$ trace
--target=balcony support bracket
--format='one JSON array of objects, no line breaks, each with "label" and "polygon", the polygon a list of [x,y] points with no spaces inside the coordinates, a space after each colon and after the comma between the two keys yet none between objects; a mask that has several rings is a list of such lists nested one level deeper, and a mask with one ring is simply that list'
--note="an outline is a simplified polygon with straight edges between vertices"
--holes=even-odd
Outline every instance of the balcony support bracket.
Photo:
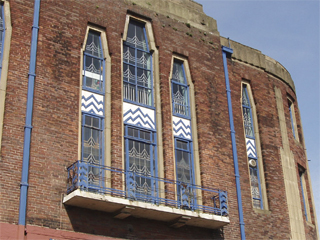
[{"label": "balcony support bracket", "polygon": [[131,212],[136,209],[134,207],[126,206],[125,207],[119,210],[114,213],[114,218],[120,219],[124,219],[130,216],[131,216]]},{"label": "balcony support bracket", "polygon": [[178,218],[175,221],[171,222],[171,223],[170,227],[177,228],[179,228],[185,225],[186,225],[187,221],[189,221],[191,218],[192,217],[182,216]]}]

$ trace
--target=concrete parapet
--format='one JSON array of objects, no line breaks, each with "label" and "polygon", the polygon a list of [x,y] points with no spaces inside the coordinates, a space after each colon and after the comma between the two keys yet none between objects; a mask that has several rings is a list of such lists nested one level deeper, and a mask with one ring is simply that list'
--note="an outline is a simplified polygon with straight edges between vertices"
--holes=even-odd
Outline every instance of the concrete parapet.
[{"label": "concrete parapet", "polygon": [[233,49],[233,53],[232,58],[251,65],[262,69],[267,72],[277,77],[281,80],[287,84],[295,91],[295,86],[290,74],[285,67],[271,57],[265,55],[260,51],[237,42],[228,39],[224,37],[220,37],[221,45],[225,46],[229,46]]},{"label": "concrete parapet", "polygon": [[150,0],[125,0],[129,3],[136,4],[143,7],[177,20],[187,23],[201,30],[210,32],[214,34],[219,35],[217,28],[217,24],[216,20],[206,15],[203,11],[202,5],[192,0],[172,0],[168,1]]}]

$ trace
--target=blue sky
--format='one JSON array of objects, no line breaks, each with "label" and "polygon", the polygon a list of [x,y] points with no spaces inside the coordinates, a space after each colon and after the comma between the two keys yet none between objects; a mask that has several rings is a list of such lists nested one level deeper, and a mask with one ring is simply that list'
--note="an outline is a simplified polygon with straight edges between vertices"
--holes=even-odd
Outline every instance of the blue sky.
[{"label": "blue sky", "polygon": [[313,193],[317,211],[318,224],[320,220],[320,155],[319,151],[320,147],[319,137],[320,133],[320,124],[319,73],[319,54],[320,21],[319,16],[320,4],[318,0],[283,0],[271,1],[253,0],[249,1],[229,0],[217,1],[219,0],[194,0],[203,5],[203,9],[206,14],[217,20],[218,30],[221,36],[228,37],[233,40],[259,50],[264,54],[275,59],[283,65],[290,73],[295,85],[302,122],[308,158],[310,171],[312,182]]}]

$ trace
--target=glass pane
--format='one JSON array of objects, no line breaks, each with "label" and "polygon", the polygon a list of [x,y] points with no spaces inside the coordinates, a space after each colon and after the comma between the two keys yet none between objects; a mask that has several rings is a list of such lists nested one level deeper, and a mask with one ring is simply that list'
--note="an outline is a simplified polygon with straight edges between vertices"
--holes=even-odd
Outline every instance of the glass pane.
[{"label": "glass pane", "polygon": [[139,103],[151,106],[152,104],[152,99],[151,101],[152,93],[150,89],[140,88],[138,86],[138,99],[137,99]]},{"label": "glass pane", "polygon": [[136,188],[136,192],[142,194],[147,195],[151,194],[151,180],[146,177],[151,177],[150,146],[149,144],[138,142],[133,140],[129,140],[129,170],[137,174],[134,179]]},{"label": "glass pane", "polygon": [[135,49],[124,45],[123,48],[123,61],[127,63],[133,64],[134,65],[136,60],[135,55]]},{"label": "glass pane", "polygon": [[190,172],[191,171],[190,164],[190,153],[178,150],[176,150],[177,166],[177,180],[180,181],[187,183],[191,183],[191,179]]},{"label": "glass pane", "polygon": [[97,78],[100,79],[100,77],[99,75],[101,75],[103,70],[101,62],[99,59],[88,56],[86,56],[85,65],[85,71],[87,71],[91,73],[98,74]]},{"label": "glass pane", "polygon": [[144,27],[143,25],[133,21],[130,21],[128,28],[127,39],[127,44],[128,44],[140,49],[147,50],[147,45],[144,32]]},{"label": "glass pane", "polygon": [[186,84],[184,76],[184,72],[182,67],[182,63],[174,62],[173,66],[173,70],[172,79],[177,82],[184,84]]},{"label": "glass pane", "polygon": [[101,142],[100,131],[98,130],[87,127],[83,127],[83,156],[84,160],[90,162],[88,163],[99,164],[100,162],[100,147]]},{"label": "glass pane", "polygon": [[188,107],[188,103],[187,88],[183,86],[176,84],[173,83],[172,85],[173,95],[174,113],[183,115],[187,116],[189,115],[188,111],[189,111]]},{"label": "glass pane", "polygon": [[135,84],[136,80],[135,79],[135,67],[132,66],[127,64],[123,64],[123,80],[131,83]]},{"label": "glass pane", "polygon": [[93,118],[93,121],[92,126],[96,128],[100,128],[100,120],[97,118]]},{"label": "glass pane", "polygon": [[2,4],[0,7],[0,12],[1,10],[0,15],[0,31],[3,31],[4,29],[3,22],[2,9]]},{"label": "glass pane", "polygon": [[124,89],[123,90],[124,99],[130,100],[131,101],[135,101],[135,97],[136,93],[135,95],[136,89],[135,91],[135,86],[127,83],[124,83],[123,86]]},{"label": "glass pane", "polygon": [[92,117],[86,116],[85,117],[85,125],[87,126],[91,126]]},{"label": "glass pane", "polygon": [[146,131],[142,131],[141,129],[140,134],[140,138],[147,140],[151,140],[151,133]]},{"label": "glass pane", "polygon": [[137,71],[137,83],[139,86],[148,87],[146,88],[151,88],[151,75],[150,71],[148,71],[138,68]]},{"label": "glass pane", "polygon": [[151,58],[149,53],[144,52],[137,50],[137,58],[136,63],[137,61],[137,66],[142,68],[149,69],[151,68]]},{"label": "glass pane", "polygon": [[90,31],[88,35],[85,51],[87,53],[101,58],[103,55],[102,56],[102,51],[100,43],[100,34],[93,32]]},{"label": "glass pane", "polygon": [[93,89],[101,91],[102,90],[103,78],[103,61],[89,56],[85,56],[85,65],[84,74],[85,86]]},{"label": "glass pane", "polygon": [[250,173],[251,189],[253,200],[253,204],[255,208],[261,208],[260,204],[261,202],[260,192],[259,185],[259,180],[257,174],[257,168],[250,167]]},{"label": "glass pane", "polygon": [[242,98],[242,105],[244,105],[250,107],[249,99],[248,98],[247,91],[246,87],[243,87]]},{"label": "glass pane", "polygon": [[244,121],[245,133],[248,137],[254,137],[253,128],[252,120],[251,117],[251,113],[249,108],[243,107],[243,117]]}]

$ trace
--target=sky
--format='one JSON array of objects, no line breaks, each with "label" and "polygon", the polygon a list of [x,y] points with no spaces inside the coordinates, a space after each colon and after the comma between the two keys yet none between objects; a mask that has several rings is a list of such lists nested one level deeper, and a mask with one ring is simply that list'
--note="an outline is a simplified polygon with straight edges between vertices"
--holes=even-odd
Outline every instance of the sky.
[{"label": "sky", "polygon": [[320,66],[319,60],[320,52],[319,50],[320,24],[319,14],[320,10],[320,2],[317,0],[252,0],[248,1],[240,0],[194,0],[203,5],[203,9],[206,14],[217,20],[218,30],[222,36],[259,50],[264,54],[276,60],[284,66],[289,72],[295,84],[298,104],[301,116],[308,159],[311,178],[314,198],[317,212],[318,226],[320,219],[320,144],[319,140],[320,130],[320,101],[319,96],[320,88],[319,84]]}]

